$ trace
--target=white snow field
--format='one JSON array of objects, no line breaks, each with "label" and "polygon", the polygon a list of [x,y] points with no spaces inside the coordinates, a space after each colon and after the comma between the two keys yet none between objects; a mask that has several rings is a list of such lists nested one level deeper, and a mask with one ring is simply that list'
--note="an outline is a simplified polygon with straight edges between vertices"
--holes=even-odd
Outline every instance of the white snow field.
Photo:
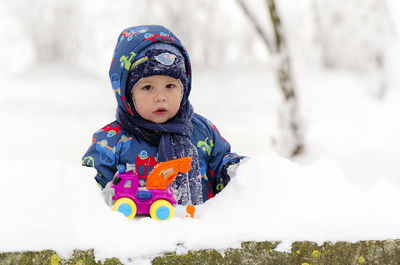
[{"label": "white snow field", "polygon": [[296,73],[307,149],[305,154],[294,162],[274,154],[270,138],[277,132],[276,108],[279,104],[280,96],[268,69],[258,68],[195,69],[191,101],[196,111],[213,121],[227,140],[231,142],[233,151],[252,157],[239,167],[237,175],[220,195],[198,207],[194,219],[186,218],[183,208],[178,207],[176,217],[166,222],[159,222],[147,217],[128,220],[120,214],[112,211],[104,204],[99,190],[93,179],[94,169],[80,167],[82,155],[90,145],[92,133],[113,119],[116,105],[106,74],[101,77],[88,75],[79,70],[59,65],[34,68],[22,75],[0,79],[0,118],[2,122],[0,159],[1,171],[0,251],[53,249],[67,257],[73,249],[95,248],[96,258],[115,257],[125,260],[146,262],[153,256],[165,251],[177,250],[183,252],[189,249],[239,247],[242,240],[281,240],[280,250],[288,250],[291,242],[297,240],[325,241],[400,238],[400,216],[397,205],[400,200],[400,166],[398,162],[400,142],[400,126],[398,122],[400,93],[396,87],[389,87],[387,96],[379,101],[370,97],[365,89],[370,77],[296,67]]}]

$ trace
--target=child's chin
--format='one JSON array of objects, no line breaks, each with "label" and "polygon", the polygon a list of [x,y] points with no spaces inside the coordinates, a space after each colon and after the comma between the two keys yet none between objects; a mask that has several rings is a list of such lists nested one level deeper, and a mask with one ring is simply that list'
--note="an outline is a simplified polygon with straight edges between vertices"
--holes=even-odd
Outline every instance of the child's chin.
[{"label": "child's chin", "polygon": [[164,117],[158,117],[150,119],[150,121],[154,123],[161,124],[167,122],[170,118],[166,116]]}]

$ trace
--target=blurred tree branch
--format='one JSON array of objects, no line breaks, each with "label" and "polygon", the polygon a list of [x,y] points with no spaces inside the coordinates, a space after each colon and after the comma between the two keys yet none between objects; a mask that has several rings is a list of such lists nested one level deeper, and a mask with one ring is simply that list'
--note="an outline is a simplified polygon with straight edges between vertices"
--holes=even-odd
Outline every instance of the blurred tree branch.
[{"label": "blurred tree branch", "polygon": [[275,69],[280,89],[284,97],[284,101],[280,108],[279,115],[279,121],[280,133],[279,138],[276,143],[278,148],[278,152],[282,155],[292,157],[301,154],[304,150],[304,144],[298,111],[298,101],[294,81],[292,75],[290,58],[280,17],[276,7],[275,0],[265,0],[268,8],[268,13],[273,31],[273,37],[269,37],[253,13],[249,9],[244,0],[236,0],[246,16],[250,21],[258,34],[265,44],[271,55],[277,59],[276,62]]}]

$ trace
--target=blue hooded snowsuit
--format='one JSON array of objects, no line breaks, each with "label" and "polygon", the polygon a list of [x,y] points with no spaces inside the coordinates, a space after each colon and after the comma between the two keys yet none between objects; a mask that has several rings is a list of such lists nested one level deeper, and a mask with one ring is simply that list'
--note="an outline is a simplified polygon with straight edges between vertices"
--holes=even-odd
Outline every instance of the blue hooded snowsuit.
[{"label": "blue hooded snowsuit", "polygon": [[[135,164],[138,177],[144,181],[149,173],[158,161],[159,145],[147,141],[142,137],[137,137],[116,120],[103,127],[93,135],[92,144],[84,155],[82,162],[83,166],[93,167],[97,169],[96,181],[103,187],[110,182],[117,171],[124,171],[126,163]],[[181,204],[199,204],[211,198],[225,187],[231,178],[227,173],[227,167],[240,161],[243,157],[230,152],[230,145],[220,134],[214,125],[204,117],[195,113],[190,116],[190,120],[193,125],[190,140],[197,151],[199,174],[198,179],[201,191],[196,191],[198,196],[192,195],[191,201],[177,200]],[[127,91],[129,72],[135,62],[135,57],[148,46],[158,42],[170,44],[179,49],[184,58],[187,76],[186,99],[190,93],[191,85],[190,79],[191,71],[189,56],[179,40],[175,35],[163,26],[139,26],[126,29],[120,35],[114,53],[109,73],[112,87],[118,103],[118,110],[129,115],[135,115],[127,98],[130,94]],[[175,187],[190,188],[179,183],[183,179],[178,177],[174,180]]]}]

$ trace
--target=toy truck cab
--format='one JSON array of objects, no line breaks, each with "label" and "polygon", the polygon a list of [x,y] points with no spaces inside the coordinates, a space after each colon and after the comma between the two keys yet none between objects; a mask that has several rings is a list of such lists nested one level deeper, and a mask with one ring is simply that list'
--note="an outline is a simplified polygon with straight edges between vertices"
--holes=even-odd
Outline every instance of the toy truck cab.
[{"label": "toy truck cab", "polygon": [[115,177],[113,178],[112,183],[112,187],[120,194],[131,194],[135,193],[138,189],[139,187],[139,183],[138,179],[134,173],[132,172],[126,172],[124,173],[117,173]]},{"label": "toy truck cab", "polygon": [[187,173],[191,167],[191,158],[187,157],[182,158],[157,164],[148,176],[145,187],[140,187],[138,178],[135,169],[123,173],[117,172],[112,181],[111,188],[115,190],[112,200],[115,201],[113,207],[114,210],[122,213],[130,219],[134,218],[136,214],[143,215],[150,214],[151,217],[158,220],[166,220],[174,216],[174,210],[173,205],[177,204],[172,190],[169,185],[180,172]]}]

